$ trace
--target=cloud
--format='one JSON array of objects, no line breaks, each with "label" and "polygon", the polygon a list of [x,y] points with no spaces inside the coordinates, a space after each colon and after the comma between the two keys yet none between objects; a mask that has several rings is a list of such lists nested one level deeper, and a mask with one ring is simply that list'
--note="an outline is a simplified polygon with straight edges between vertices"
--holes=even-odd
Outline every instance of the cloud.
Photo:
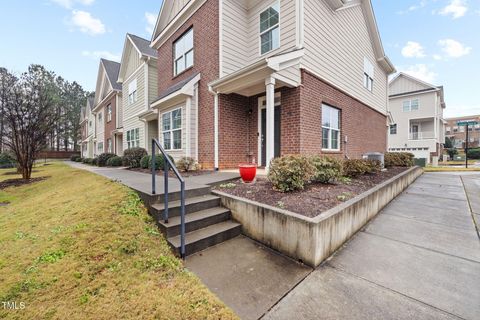
[{"label": "cloud", "polygon": [[110,60],[116,61],[120,61],[121,57],[119,54],[115,54],[108,51],[85,51],[87,50],[81,52],[83,56],[92,58],[96,60],[103,58]]},{"label": "cloud", "polygon": [[411,12],[416,11],[423,8],[427,6],[428,2],[428,0],[422,0],[417,4],[411,5],[408,9],[400,11],[397,12],[397,14],[403,15]]},{"label": "cloud", "polygon": [[435,81],[437,77],[439,75],[429,69],[429,67],[425,64],[415,64],[417,65],[413,65],[404,67],[398,67],[397,69],[401,72],[403,72],[426,82],[431,83],[435,82]]},{"label": "cloud", "polygon": [[106,33],[106,28],[100,19],[94,18],[89,12],[78,10],[73,10],[71,18],[70,23],[77,28],[82,32],[93,36]]},{"label": "cloud", "polygon": [[149,12],[145,12],[145,18],[147,22],[146,30],[150,35],[153,34],[154,29],[156,24],[157,19],[157,15]]},{"label": "cloud", "polygon": [[448,5],[441,10],[439,12],[440,15],[447,16],[451,15],[453,19],[456,19],[464,16],[468,10],[468,8],[466,4],[466,1],[462,0],[452,0],[449,5]]},{"label": "cloud", "polygon": [[471,52],[472,48],[471,47],[467,47],[461,43],[455,40],[451,39],[443,39],[438,42],[439,46],[442,47],[442,51],[446,54],[447,57],[455,58],[459,58],[463,56],[467,55]]},{"label": "cloud", "polygon": [[444,116],[445,118],[452,117],[469,116],[474,115],[478,115],[480,112],[480,105],[472,106],[474,105],[452,105],[452,106],[447,103],[447,107],[444,112]]},{"label": "cloud", "polygon": [[57,4],[67,9],[71,9],[74,5],[76,3],[78,3],[86,6],[91,5],[96,1],[94,0],[51,0],[52,2]]},{"label": "cloud", "polygon": [[443,60],[443,57],[441,55],[437,54],[435,54],[434,56],[433,54],[433,59],[439,61]]},{"label": "cloud", "polygon": [[402,51],[402,55],[407,58],[422,58],[426,56],[424,50],[424,49],[420,43],[411,41],[408,41],[406,45],[403,47]]}]

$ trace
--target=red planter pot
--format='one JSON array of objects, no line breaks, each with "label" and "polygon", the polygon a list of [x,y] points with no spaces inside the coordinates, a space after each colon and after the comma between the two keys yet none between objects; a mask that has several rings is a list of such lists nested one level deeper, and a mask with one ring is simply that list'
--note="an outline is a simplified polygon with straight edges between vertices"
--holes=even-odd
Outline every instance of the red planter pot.
[{"label": "red planter pot", "polygon": [[239,167],[240,175],[244,183],[251,183],[255,180],[257,167],[255,164],[240,164]]}]

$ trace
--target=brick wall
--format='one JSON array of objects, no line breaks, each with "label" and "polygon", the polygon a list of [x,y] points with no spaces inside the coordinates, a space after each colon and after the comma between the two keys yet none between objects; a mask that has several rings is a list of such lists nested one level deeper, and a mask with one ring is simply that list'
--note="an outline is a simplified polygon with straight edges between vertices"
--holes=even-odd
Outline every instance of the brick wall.
[{"label": "brick wall", "polygon": [[[111,99],[105,102],[102,108],[103,110],[103,120],[105,125],[104,146],[104,153],[108,152],[108,145],[107,141],[108,139],[112,139],[112,150],[110,151],[114,152],[114,137],[111,131],[115,131],[117,129],[116,120],[116,95],[114,95]],[[109,123],[108,120],[107,108],[111,103],[112,109],[112,119]]]},{"label": "brick wall", "polygon": [[[158,49],[158,73],[159,93],[179,82],[199,72],[201,73],[201,79],[199,85],[199,101],[198,105],[199,123],[198,134],[199,154],[199,162],[206,168],[213,168],[214,164],[214,97],[208,90],[208,83],[219,78],[219,33],[218,0],[209,0],[183,25],[175,33],[171,38]],[[175,77],[173,73],[173,43],[184,33],[192,27],[194,35],[194,66],[190,69]]]},{"label": "brick wall", "polygon": [[[341,151],[333,154],[342,155],[347,155],[352,158],[356,158],[360,157],[367,152],[386,152],[387,146],[387,135],[386,116],[378,112],[325,82],[304,70],[302,70],[302,82],[300,102],[300,152],[303,154],[317,154],[324,153],[321,149],[321,138],[322,134],[321,123],[321,105],[324,103],[341,110],[341,119],[340,123],[341,133]],[[343,143],[345,136],[348,136],[348,144]]]}]

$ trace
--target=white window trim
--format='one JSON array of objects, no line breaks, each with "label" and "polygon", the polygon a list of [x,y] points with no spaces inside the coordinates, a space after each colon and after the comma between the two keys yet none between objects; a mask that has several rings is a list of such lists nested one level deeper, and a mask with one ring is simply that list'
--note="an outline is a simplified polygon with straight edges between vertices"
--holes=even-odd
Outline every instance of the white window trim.
[{"label": "white window trim", "polygon": [[128,100],[129,104],[133,104],[134,103],[138,100],[137,97],[137,79],[134,79],[129,83],[128,88]]},{"label": "white window trim", "polygon": [[[127,130],[126,134],[125,139],[127,143],[127,149],[135,148],[136,147],[140,147],[140,128],[132,128],[134,129]],[[130,137],[132,137],[132,133],[135,135],[135,131],[138,130],[138,139],[135,137],[135,139],[128,139],[128,133],[130,133]]]},{"label": "white window trim", "polygon": [[[278,8],[279,18],[278,24],[275,26],[271,27],[263,32],[260,32],[260,23],[259,21],[258,27],[259,35],[258,40],[259,56],[261,57],[269,54],[281,48],[281,4],[280,0],[278,0],[267,7],[259,13],[259,16],[265,11],[272,7],[276,4],[278,4]],[[262,43],[261,39],[263,34],[264,34],[276,28],[278,28],[279,42],[279,46],[276,48],[271,48],[273,49],[262,54]]]},{"label": "white window trim", "polygon": [[[394,123],[395,124],[390,124],[389,127],[389,135],[397,135],[398,133],[398,124]],[[395,127],[395,133],[392,134],[391,131],[391,129],[394,125]]]},{"label": "white window trim", "polygon": [[[182,107],[178,107],[162,113],[159,118],[161,129],[160,133],[162,138],[162,146],[164,147],[165,151],[183,151],[184,145],[183,140],[184,120],[183,122],[184,111]],[[170,116],[170,130],[163,130],[163,116],[168,113],[172,114],[173,112],[178,110],[181,110],[181,124],[180,129],[173,129],[173,118],[171,114]],[[174,149],[173,146],[173,132],[176,131],[181,131],[181,148],[179,149]],[[164,137],[164,133],[168,133],[166,132],[170,132],[171,141],[170,146],[171,146],[170,150],[165,148]]]},{"label": "white window trim", "polygon": [[111,122],[112,120],[112,114],[113,112],[111,104],[110,103],[107,107],[107,122]]},{"label": "white window trim", "polygon": [[[407,112],[418,111],[420,107],[420,101],[417,97],[417,99],[406,100],[402,101],[402,112]],[[417,101],[417,108],[418,109],[412,110],[412,103],[413,101]],[[407,111],[404,109],[404,105],[407,101],[409,103],[409,107]]]},{"label": "white window trim", "polygon": [[364,65],[363,82],[363,86],[369,91],[373,93],[374,83],[374,79],[375,67],[367,57],[364,57]]},{"label": "white window trim", "polygon": [[[175,77],[181,74],[195,65],[195,44],[194,31],[193,27],[181,35],[178,39],[173,42],[173,73],[174,77]],[[184,51],[182,55],[178,58],[175,58],[176,54],[176,44],[183,40],[191,31],[192,35],[192,47],[189,51]],[[185,68],[177,73],[176,66],[176,62],[183,57],[183,59],[185,64]],[[189,53],[192,52],[192,66],[186,66],[186,57],[188,53]]]},{"label": "white window trim", "polygon": [[[266,96],[263,96],[258,98],[258,114],[257,118],[258,124],[258,131],[257,156],[258,154],[257,165],[260,167],[262,164],[262,139],[261,134],[262,128],[261,115],[262,109],[266,109],[266,105],[265,104],[266,100]],[[276,92],[275,94],[275,98],[276,102],[275,101],[274,107],[281,106],[281,92]]]},{"label": "white window trim", "polygon": [[[324,127],[323,124],[323,116],[321,126],[322,130],[322,139],[321,141],[322,151],[331,152],[340,152],[341,150],[341,121],[341,110],[337,108],[330,106],[331,105],[322,104],[321,107],[323,112],[323,107],[325,106],[338,111],[338,115],[339,115],[338,119],[339,123],[339,129],[335,129],[330,127]],[[333,130],[338,131],[338,148],[335,149],[331,148],[332,136],[331,134]],[[324,128],[329,130],[329,135],[328,140],[329,148],[323,148],[323,130]]]}]

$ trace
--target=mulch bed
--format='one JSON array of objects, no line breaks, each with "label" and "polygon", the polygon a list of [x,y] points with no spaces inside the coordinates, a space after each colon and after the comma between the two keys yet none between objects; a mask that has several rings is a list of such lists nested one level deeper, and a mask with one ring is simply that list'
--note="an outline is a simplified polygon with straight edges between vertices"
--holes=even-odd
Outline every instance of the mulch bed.
[{"label": "mulch bed", "polygon": [[2,181],[0,181],[0,190],[2,190],[11,187],[18,187],[38,182],[46,180],[49,177],[39,177],[35,178],[32,178],[28,180],[21,179],[10,179]]},{"label": "mulch bed", "polygon": [[231,184],[226,184],[216,188],[220,191],[233,195],[275,207],[288,210],[309,217],[315,217],[328,210],[354,197],[395,176],[408,169],[403,167],[396,167],[374,174],[368,174],[351,180],[351,183],[323,184],[312,184],[307,186],[304,190],[295,192],[285,193],[278,192],[274,190],[272,185],[266,178],[259,178],[255,184],[244,184],[239,180]]},{"label": "mulch bed", "polygon": [[[188,177],[205,175],[214,173],[214,171],[210,170],[196,170],[198,171],[180,172],[183,178],[184,177]],[[149,169],[135,168],[128,168],[127,170],[151,174],[151,170]],[[165,171],[161,170],[157,170],[156,172],[158,176],[162,176],[163,178],[164,172]],[[173,178],[177,177],[176,176],[174,172],[170,170],[169,173],[169,177]]]}]

